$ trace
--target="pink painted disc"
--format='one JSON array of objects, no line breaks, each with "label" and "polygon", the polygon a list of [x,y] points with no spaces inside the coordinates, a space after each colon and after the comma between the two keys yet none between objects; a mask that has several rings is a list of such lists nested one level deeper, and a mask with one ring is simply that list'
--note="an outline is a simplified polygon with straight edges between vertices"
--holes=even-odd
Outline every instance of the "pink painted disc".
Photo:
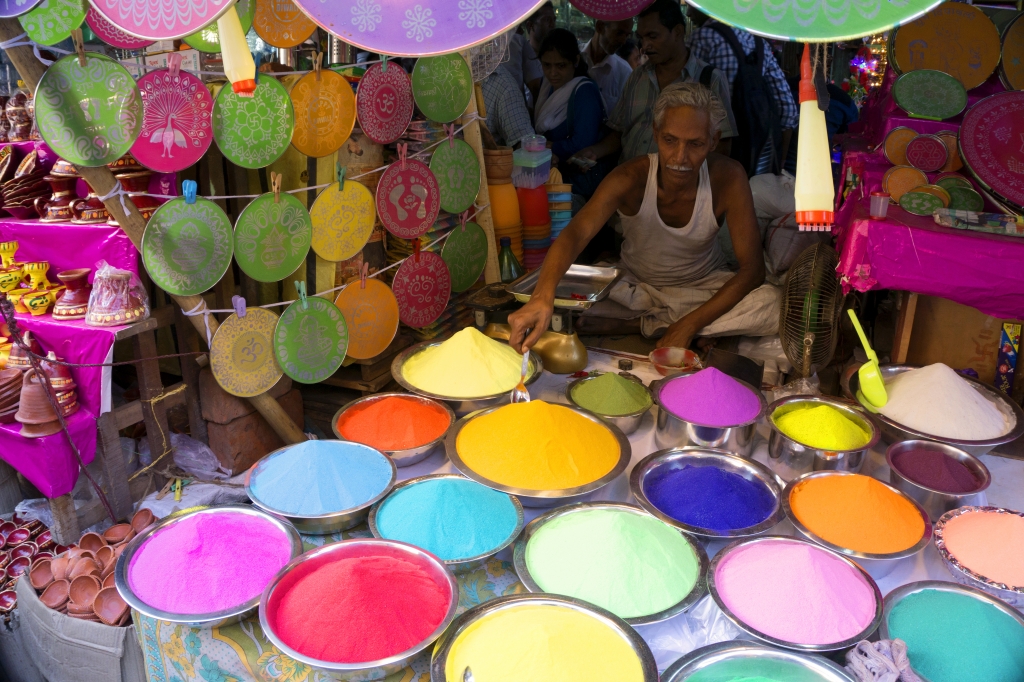
[{"label": "pink painted disc", "polygon": [[961,125],[959,139],[961,156],[969,169],[984,187],[1018,207],[1024,206],[1024,156],[1021,152],[1021,146],[1024,139],[1024,91],[1009,91],[992,95],[981,100],[968,110]]},{"label": "pink painted disc", "polygon": [[948,150],[941,138],[933,135],[919,135],[908,143],[906,150],[907,161],[915,167],[926,172],[934,172],[940,170],[945,164],[948,158]]},{"label": "pink painted disc", "polygon": [[420,328],[431,324],[441,316],[448,304],[451,292],[451,278],[447,266],[439,255],[431,252],[422,251],[415,255],[408,257],[398,269],[392,284],[392,289],[398,303],[400,321],[411,327]]},{"label": "pink painted disc", "polygon": [[575,7],[588,16],[595,19],[606,21],[617,21],[631,18],[651,4],[654,0],[569,0]]},{"label": "pink painted disc", "polygon": [[113,47],[123,49],[140,49],[152,45],[154,41],[141,39],[131,35],[120,29],[105,18],[90,4],[88,8],[85,20],[90,29],[103,41]]},{"label": "pink painted disc", "polygon": [[440,210],[440,191],[436,178],[427,165],[414,159],[408,159],[405,163],[405,170],[402,162],[394,162],[385,170],[378,184],[376,195],[377,213],[386,229],[395,236],[405,239],[412,239],[420,236],[427,232],[435,222]]},{"label": "pink painted disc", "polygon": [[185,37],[214,22],[234,4],[236,0],[90,0],[94,8],[114,26],[131,35],[145,40],[171,40]]},{"label": "pink painted disc", "polygon": [[147,73],[138,82],[143,102],[143,121],[140,135],[130,150],[132,154],[143,166],[158,172],[176,172],[192,166],[205,154],[213,140],[211,118],[213,102],[208,90],[198,77],[181,69],[174,78],[169,70],[163,69]]},{"label": "pink painted disc", "polygon": [[412,119],[414,108],[414,99],[411,80],[406,72],[396,64],[390,64],[386,70],[378,63],[369,68],[359,82],[357,93],[357,112],[360,128],[373,141],[382,144],[389,144],[399,139],[405,131]]}]

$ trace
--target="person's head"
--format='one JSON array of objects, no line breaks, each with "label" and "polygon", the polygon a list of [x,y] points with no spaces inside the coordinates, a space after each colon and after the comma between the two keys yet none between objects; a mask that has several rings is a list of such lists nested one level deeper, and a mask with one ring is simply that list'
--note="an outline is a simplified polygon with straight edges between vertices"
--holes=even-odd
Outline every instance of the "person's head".
[{"label": "person's head", "polygon": [[640,65],[640,51],[636,41],[632,38],[628,38],[622,46],[617,50],[616,54],[627,62],[633,70]]},{"label": "person's head", "polygon": [[637,35],[643,52],[653,64],[664,64],[680,54],[684,47],[686,28],[684,17],[678,0],[656,0],[640,13],[637,19]]},{"label": "person's head", "polygon": [[525,21],[525,28],[529,32],[531,40],[538,44],[542,43],[549,33],[555,28],[556,18],[553,3],[549,1],[545,3]]},{"label": "person's head", "polygon": [[544,75],[554,88],[558,89],[578,75],[586,75],[586,66],[581,57],[577,39],[569,30],[557,28],[551,31],[541,44],[538,55]]},{"label": "person's head", "polygon": [[663,90],[656,101],[654,109],[654,135],[658,148],[659,158],[663,171],[667,169],[671,174],[681,174],[684,179],[694,178],[707,156],[716,146],[720,138],[720,126],[727,116],[724,106],[711,90],[699,82],[674,83]]},{"label": "person's head", "polygon": [[609,21],[597,20],[595,24],[595,34],[593,39],[606,54],[614,54],[629,39],[633,32],[633,19],[618,21]]}]

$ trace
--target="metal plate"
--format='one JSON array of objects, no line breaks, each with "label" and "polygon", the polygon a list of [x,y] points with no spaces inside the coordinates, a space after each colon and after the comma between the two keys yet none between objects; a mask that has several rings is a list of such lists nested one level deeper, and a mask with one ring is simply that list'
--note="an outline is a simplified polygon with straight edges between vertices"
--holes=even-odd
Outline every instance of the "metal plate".
[{"label": "metal plate", "polygon": [[[594,303],[606,298],[612,287],[624,275],[624,269],[587,266],[573,264],[556,286],[554,307],[562,309],[587,309]],[[538,268],[506,286],[506,290],[518,300],[525,303],[529,301],[539,278],[540,271]]]},{"label": "metal plate", "polygon": [[898,77],[892,88],[893,100],[912,117],[936,120],[945,120],[959,115],[967,107],[967,94],[962,84],[951,76],[941,71],[924,69],[907,72]]},{"label": "metal plate", "polygon": [[392,288],[398,304],[400,321],[411,327],[420,328],[429,325],[441,316],[448,304],[451,292],[451,276],[441,256],[431,252],[422,251],[415,255],[408,257],[398,270],[392,283]]},{"label": "metal plate", "polygon": [[430,159],[429,168],[439,183],[441,209],[449,213],[458,214],[472,207],[480,190],[480,167],[478,158],[472,147],[462,139],[453,139],[450,144],[445,142],[436,147]]},{"label": "metal plate", "polygon": [[318,383],[334,374],[340,367],[345,358],[348,345],[348,331],[345,319],[333,302],[316,296],[311,296],[302,301],[295,301],[286,309],[277,322],[274,339],[274,349],[278,364],[285,373],[294,380],[306,384]]},{"label": "metal plate", "polygon": [[481,227],[476,222],[468,222],[463,226],[457,226],[449,234],[440,253],[448,268],[451,275],[453,292],[460,293],[467,290],[475,284],[483,273],[486,265],[488,246],[486,235]]},{"label": "metal plate", "polygon": [[955,78],[968,90],[978,87],[992,75],[1000,59],[999,33],[992,21],[982,10],[969,4],[946,2],[919,18],[900,27],[895,36],[892,56],[902,74],[923,69],[942,71]]},{"label": "metal plate", "polygon": [[[87,10],[85,21],[89,28],[104,42],[113,47],[124,49],[141,49],[152,45],[154,41],[137,38],[116,27],[104,17],[90,4]],[[0,6],[4,2],[14,2],[18,0],[0,0]]]},{"label": "metal plate", "polygon": [[[221,49],[218,22],[214,21],[201,29],[183,38],[184,42],[189,46],[201,52],[208,53],[219,53]],[[255,0],[237,0],[235,6],[241,27],[243,35],[247,33],[252,26],[255,12]]]},{"label": "metal plate", "polygon": [[415,159],[408,159],[404,162],[396,161],[385,170],[379,181],[376,192],[376,209],[382,223],[391,234],[403,239],[414,239],[424,234],[434,225],[440,210],[440,189],[436,178],[427,165]]},{"label": "metal plate", "polygon": [[201,294],[217,284],[230,266],[233,253],[233,233],[230,221],[218,205],[204,198],[197,198],[194,204],[188,204],[184,198],[175,198],[160,206],[150,218],[143,235],[141,249],[146,270],[153,282],[170,294],[184,296]]},{"label": "metal plate", "polygon": [[250,308],[243,319],[232,313],[219,327],[211,345],[210,362],[213,375],[219,385],[230,394],[241,397],[251,397],[262,393],[272,388],[282,376],[283,372],[277,363],[273,350],[273,342],[278,316],[271,311],[261,308]]},{"label": "metal plate", "polygon": [[336,298],[335,304],[341,311],[348,325],[349,335],[348,356],[358,360],[364,360],[372,358],[385,351],[396,335],[399,324],[399,312],[398,303],[390,287],[376,279],[367,279],[363,288],[359,282],[354,282],[345,287]]},{"label": "metal plate", "polygon": [[227,159],[244,168],[255,169],[266,167],[278,159],[286,150],[291,140],[294,127],[294,112],[291,100],[285,88],[274,78],[260,74],[252,97],[243,97],[233,92],[231,87],[223,86],[215,99],[213,115],[213,132],[219,148]]},{"label": "metal plate", "polygon": [[925,216],[931,216],[936,209],[944,208],[942,200],[933,194],[919,191],[912,191],[905,194],[900,198],[899,205],[908,212],[916,215]]},{"label": "metal plate", "polygon": [[958,131],[941,131],[936,134],[943,142],[947,149],[947,161],[939,170],[944,173],[954,172],[960,170],[963,166],[963,162],[959,154],[958,135]]},{"label": "metal plate", "polygon": [[897,203],[904,194],[916,188],[929,183],[926,174],[919,170],[910,166],[897,166],[886,171],[883,181],[883,190],[889,193],[893,201]]},{"label": "metal plate", "polygon": [[461,115],[469,105],[473,92],[473,79],[469,66],[460,54],[454,53],[428,57],[423,57],[417,60],[412,73],[413,94],[417,106],[428,119],[441,123],[449,123]]},{"label": "metal plate", "polygon": [[956,186],[948,189],[950,200],[949,208],[957,210],[963,210],[980,212],[984,210],[984,199],[978,192],[971,188]]},{"label": "metal plate", "polygon": [[170,40],[182,38],[215,21],[233,5],[235,0],[177,0],[173,3],[162,0],[91,0],[96,10],[115,26],[131,35],[148,40]]},{"label": "metal plate", "polygon": [[403,69],[380,64],[374,64],[366,70],[359,83],[359,92],[356,105],[360,129],[373,141],[382,144],[390,144],[399,139],[410,125],[414,111],[414,101],[411,79]]},{"label": "metal plate", "polygon": [[356,99],[351,86],[345,78],[330,69],[322,69],[319,74],[310,72],[298,80],[291,89],[290,96],[296,113],[292,144],[301,154],[320,159],[336,152],[350,136],[356,120]]},{"label": "metal plate", "polygon": [[976,103],[965,115],[960,130],[960,155],[971,172],[981,184],[1002,199],[1016,206],[1024,206],[1024,156],[1019,151],[1020,141],[1024,135],[1024,91],[1010,91],[989,96]]},{"label": "metal plate", "polygon": [[54,45],[69,38],[73,30],[81,26],[86,17],[87,7],[85,0],[44,0],[29,12],[20,16],[19,21],[30,39],[41,45]]},{"label": "metal plate", "polygon": [[317,26],[290,0],[255,0],[256,12],[254,17],[253,26],[258,36],[270,45],[279,48],[289,48],[296,47],[311,36]]},{"label": "metal plate", "polygon": [[371,236],[376,218],[374,197],[366,187],[355,181],[345,181],[342,190],[337,183],[332,183],[317,196],[310,211],[313,229],[311,242],[313,250],[319,257],[329,261],[342,261],[351,258],[360,252]]},{"label": "metal plate", "polygon": [[[662,675],[662,682],[683,682],[699,675],[724,680],[776,673],[783,679],[800,679],[804,682],[857,682],[846,670],[835,663],[819,655],[791,652],[747,641],[728,641],[699,648],[676,661]],[[798,678],[797,669],[804,674]]]},{"label": "metal plate", "polygon": [[183,170],[197,163],[209,148],[213,140],[212,121],[213,100],[206,86],[199,77],[182,70],[174,77],[168,69],[147,72],[138,81],[143,104],[142,125],[139,136],[131,148],[132,156],[145,167],[161,173],[171,173]]},{"label": "metal plate", "polygon": [[944,188],[938,185],[931,184],[927,184],[912,190],[915,192],[920,192],[932,195],[940,199],[943,208],[949,207],[951,199],[949,192]]},{"label": "metal plate", "polygon": [[1007,89],[1016,90],[1024,90],[1024,13],[1020,13],[1005,30],[1002,37],[1002,43],[1000,69],[1000,78]]},{"label": "metal plate", "polygon": [[940,170],[946,163],[948,159],[948,151],[945,143],[939,136],[926,134],[917,136],[908,143],[905,152],[906,158],[910,165],[926,172],[935,172]]},{"label": "metal plate", "polygon": [[941,173],[936,179],[934,184],[944,188],[948,191],[953,187],[957,187],[974,188],[968,179],[956,172]]},{"label": "metal plate", "polygon": [[883,146],[883,153],[887,160],[894,165],[908,165],[907,154],[907,147],[910,142],[919,135],[917,131],[905,126],[900,126],[893,129],[886,135]]},{"label": "metal plate", "polygon": [[243,209],[236,222],[234,234],[234,255],[240,269],[255,280],[262,282],[277,282],[292,274],[305,260],[310,247],[312,228],[310,216],[302,202],[290,194],[283,193],[276,197],[272,192],[256,198]]}]

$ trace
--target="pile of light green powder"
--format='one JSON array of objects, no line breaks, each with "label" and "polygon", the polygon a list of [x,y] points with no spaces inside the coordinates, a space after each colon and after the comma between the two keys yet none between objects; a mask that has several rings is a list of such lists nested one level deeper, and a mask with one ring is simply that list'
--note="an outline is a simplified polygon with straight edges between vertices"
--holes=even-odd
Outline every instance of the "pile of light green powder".
[{"label": "pile of light green powder", "polygon": [[602,374],[596,378],[582,382],[572,389],[572,398],[580,407],[600,415],[620,416],[634,413],[647,408],[652,404],[651,397],[643,385],[612,372]]},{"label": "pile of light green powder", "polygon": [[530,574],[543,591],[579,598],[602,607],[623,618],[641,617],[662,611],[683,600],[698,580],[699,560],[694,550],[681,533],[652,517],[620,509],[605,508],[576,511],[556,518],[543,525],[528,541],[525,560]]}]

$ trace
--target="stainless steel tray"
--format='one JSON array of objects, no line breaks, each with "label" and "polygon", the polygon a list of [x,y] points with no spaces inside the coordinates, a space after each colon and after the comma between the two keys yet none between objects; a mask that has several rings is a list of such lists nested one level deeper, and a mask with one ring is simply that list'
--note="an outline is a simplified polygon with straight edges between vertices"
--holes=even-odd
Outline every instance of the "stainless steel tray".
[{"label": "stainless steel tray", "polygon": [[[586,310],[595,303],[606,298],[612,287],[625,273],[622,268],[595,267],[573,264],[560,281],[556,288],[554,308]],[[538,268],[509,284],[505,289],[519,301],[524,303],[529,301],[539,279],[540,269]]]}]

